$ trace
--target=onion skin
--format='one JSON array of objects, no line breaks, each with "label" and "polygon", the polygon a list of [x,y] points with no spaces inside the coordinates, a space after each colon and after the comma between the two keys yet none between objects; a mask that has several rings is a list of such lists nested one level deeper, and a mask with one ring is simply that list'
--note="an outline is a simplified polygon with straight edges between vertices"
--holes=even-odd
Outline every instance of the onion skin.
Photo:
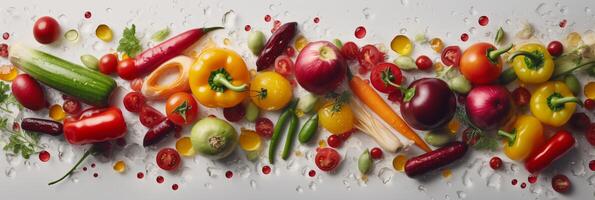
[{"label": "onion skin", "polygon": [[500,127],[510,120],[514,112],[512,97],[507,89],[499,85],[486,85],[484,86],[476,86],[470,91],[466,98],[466,111],[471,122],[477,127],[483,130],[492,130]]},{"label": "onion skin", "polygon": [[302,88],[312,93],[320,95],[325,94],[337,88],[346,77],[347,64],[339,49],[333,44],[327,41],[318,41],[310,43],[301,51],[296,60],[295,67],[295,75],[298,82]]}]

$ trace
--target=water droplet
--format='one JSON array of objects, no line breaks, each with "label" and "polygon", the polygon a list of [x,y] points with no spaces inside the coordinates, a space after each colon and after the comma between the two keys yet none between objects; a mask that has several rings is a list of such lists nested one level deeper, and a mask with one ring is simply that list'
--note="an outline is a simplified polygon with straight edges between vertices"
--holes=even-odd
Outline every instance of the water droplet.
[{"label": "water droplet", "polygon": [[574,176],[584,176],[586,174],[585,165],[584,167],[583,162],[580,162],[571,166],[571,171]]},{"label": "water droplet", "polygon": [[223,174],[223,170],[219,168],[211,167],[207,167],[207,172],[208,176],[213,177],[217,177],[219,175]]},{"label": "water droplet", "polygon": [[112,11],[112,8],[106,8],[105,11],[109,13]]},{"label": "water droplet", "polygon": [[402,6],[407,6],[408,4],[408,0],[402,0],[400,1]]},{"label": "water droplet", "polygon": [[370,19],[373,15],[369,8],[365,7],[367,8],[362,9],[362,13],[364,16],[364,17],[366,20]]},{"label": "water droplet", "polygon": [[425,193],[426,191],[426,189],[424,185],[419,185],[418,187],[418,191]]},{"label": "water droplet", "polygon": [[467,196],[467,194],[463,191],[458,191],[456,192],[459,199],[465,199]]},{"label": "water droplet", "polygon": [[212,189],[212,184],[210,183],[205,183],[204,186],[206,189]]},{"label": "water droplet", "polygon": [[355,33],[354,33],[356,38],[361,39],[365,37],[366,33],[367,32],[365,27],[361,26],[360,26],[355,29]]},{"label": "water droplet", "polygon": [[519,167],[519,166],[515,164],[511,164],[510,167],[511,171],[516,172],[518,172],[520,168]]},{"label": "water droplet", "polygon": [[472,15],[477,15],[478,13],[474,6],[471,6],[469,10],[469,14]]},{"label": "water droplet", "polygon": [[487,182],[487,186],[489,187],[496,188],[496,189],[500,188],[501,182],[501,175],[494,173],[488,178]]},{"label": "water droplet", "polygon": [[564,6],[560,8],[560,12],[562,15],[566,15],[568,11],[568,8],[565,6]]},{"label": "water droplet", "polygon": [[591,185],[595,185],[595,175],[591,175],[587,180],[590,186]]},{"label": "water droplet", "polygon": [[551,10],[547,8],[546,3],[541,3],[536,7],[535,11],[536,13],[543,17],[543,16],[548,15],[551,13]]},{"label": "water droplet", "polygon": [[406,34],[407,33],[407,29],[406,28],[402,28],[399,30],[400,34]]},{"label": "water droplet", "polygon": [[383,182],[381,183],[386,184],[391,181],[392,178],[394,174],[394,170],[390,168],[386,167],[384,167],[380,169],[378,173],[378,178]]},{"label": "water droplet", "polygon": [[233,29],[235,27],[236,19],[236,14],[234,10],[228,10],[228,11],[224,13],[222,20],[222,24],[223,24],[225,28],[229,29]]},{"label": "water droplet", "polygon": [[541,194],[543,191],[543,187],[540,185],[532,185],[529,189],[531,193],[536,194]]},{"label": "water droplet", "polygon": [[301,193],[303,192],[303,189],[299,184],[296,188],[296,192]]},{"label": "water droplet", "polygon": [[256,186],[256,181],[253,179],[251,179],[250,182],[250,188],[252,189],[256,189],[257,185]]},{"label": "water droplet", "polygon": [[15,177],[16,173],[15,169],[12,167],[10,167],[5,170],[5,174],[8,178],[12,178]]},{"label": "water droplet", "polygon": [[124,156],[132,161],[136,161],[140,160],[145,157],[145,153],[144,149],[140,145],[135,143],[132,143],[128,145],[123,149]]},{"label": "water droplet", "polygon": [[471,187],[473,185],[472,181],[469,176],[470,176],[468,171],[466,170],[463,174],[462,178],[462,182],[464,186],[469,187]]},{"label": "water droplet", "polygon": [[308,188],[314,191],[315,190],[316,190],[317,185],[315,181],[311,181],[308,186]]}]

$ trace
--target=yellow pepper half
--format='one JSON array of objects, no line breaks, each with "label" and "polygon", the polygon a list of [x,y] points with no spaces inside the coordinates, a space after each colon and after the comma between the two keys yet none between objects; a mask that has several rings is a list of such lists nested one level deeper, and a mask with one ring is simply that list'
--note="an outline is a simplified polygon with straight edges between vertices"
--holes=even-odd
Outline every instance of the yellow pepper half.
[{"label": "yellow pepper half", "polygon": [[521,161],[531,154],[534,149],[542,145],[545,141],[543,133],[543,127],[538,119],[532,116],[528,115],[524,115],[517,117],[511,132],[506,132],[502,130],[498,130],[498,135],[503,137],[505,139],[504,152],[511,160]]},{"label": "yellow pepper half", "polygon": [[210,48],[203,51],[198,57],[190,69],[189,76],[189,83],[193,94],[200,103],[208,107],[221,107],[225,108],[232,107],[240,103],[249,95],[248,90],[248,84],[250,80],[250,75],[245,63],[239,54],[229,49],[217,48]]},{"label": "yellow pepper half", "polygon": [[535,84],[542,83],[549,80],[552,75],[554,71],[554,62],[552,57],[547,50],[543,45],[534,43],[530,43],[522,46],[516,51],[510,55],[508,60],[515,72],[519,80],[523,82],[531,84]]},{"label": "yellow pepper half", "polygon": [[530,102],[530,109],[533,115],[543,123],[555,127],[559,127],[565,124],[570,118],[574,112],[577,104],[581,104],[582,103],[577,97],[576,98],[565,83],[558,81],[551,81],[543,84],[536,89],[532,95]]}]

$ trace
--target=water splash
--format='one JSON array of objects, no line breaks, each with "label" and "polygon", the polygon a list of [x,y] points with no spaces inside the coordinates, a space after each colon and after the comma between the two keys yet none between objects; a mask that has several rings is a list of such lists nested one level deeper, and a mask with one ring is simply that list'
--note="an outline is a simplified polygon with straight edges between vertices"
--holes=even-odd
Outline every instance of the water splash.
[{"label": "water splash", "polygon": [[501,184],[501,177],[503,177],[499,174],[495,173],[488,178],[486,186],[487,185],[489,187],[499,189]]}]

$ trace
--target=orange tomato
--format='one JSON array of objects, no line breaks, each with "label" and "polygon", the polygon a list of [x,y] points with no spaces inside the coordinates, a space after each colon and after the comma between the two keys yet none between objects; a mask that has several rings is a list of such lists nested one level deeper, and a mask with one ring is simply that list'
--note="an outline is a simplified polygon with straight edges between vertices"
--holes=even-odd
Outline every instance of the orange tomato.
[{"label": "orange tomato", "polygon": [[[502,70],[502,61],[500,57],[500,54],[496,54],[496,47],[488,43],[480,42],[473,45],[466,49],[463,54],[460,61],[460,71],[471,83],[476,84],[488,84],[493,82],[497,80]],[[493,52],[494,54],[488,56],[489,52]]]},{"label": "orange tomato", "polygon": [[169,120],[176,124],[181,126],[186,125],[192,123],[197,119],[198,115],[198,105],[196,101],[192,95],[188,93],[184,92],[178,92],[169,97],[166,102],[166,114]]}]

